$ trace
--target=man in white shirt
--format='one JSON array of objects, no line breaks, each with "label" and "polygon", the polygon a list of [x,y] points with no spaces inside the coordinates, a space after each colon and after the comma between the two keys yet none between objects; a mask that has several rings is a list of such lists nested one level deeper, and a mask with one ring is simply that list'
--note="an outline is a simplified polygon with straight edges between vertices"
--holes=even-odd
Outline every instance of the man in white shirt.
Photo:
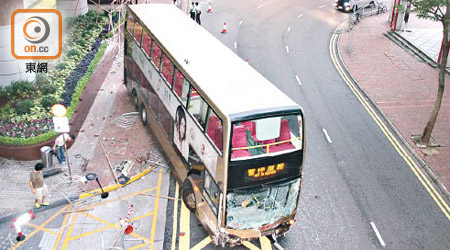
[{"label": "man in white shirt", "polygon": [[67,133],[62,133],[64,134],[60,134],[55,140],[55,143],[53,147],[53,151],[56,152],[56,156],[60,165],[65,165],[66,163],[65,149],[65,145],[69,142],[71,142],[74,138],[75,140],[75,136],[71,134],[70,135]]}]

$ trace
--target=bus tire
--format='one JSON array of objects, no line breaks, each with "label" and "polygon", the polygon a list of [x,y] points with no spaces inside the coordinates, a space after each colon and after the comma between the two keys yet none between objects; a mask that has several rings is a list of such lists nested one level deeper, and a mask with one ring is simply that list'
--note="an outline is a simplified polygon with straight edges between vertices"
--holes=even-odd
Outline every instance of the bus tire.
[{"label": "bus tire", "polygon": [[194,191],[191,182],[188,180],[190,179],[186,179],[183,184],[182,189],[182,199],[187,208],[192,212],[195,212],[196,208],[196,201]]},{"label": "bus tire", "polygon": [[133,89],[132,92],[132,100],[135,107],[135,110],[139,111],[137,110],[139,110],[138,107],[138,99],[137,94],[135,89]]},{"label": "bus tire", "polygon": [[140,110],[140,115],[144,126],[147,126],[148,122],[147,121],[147,112],[145,106],[142,104],[141,103]]}]

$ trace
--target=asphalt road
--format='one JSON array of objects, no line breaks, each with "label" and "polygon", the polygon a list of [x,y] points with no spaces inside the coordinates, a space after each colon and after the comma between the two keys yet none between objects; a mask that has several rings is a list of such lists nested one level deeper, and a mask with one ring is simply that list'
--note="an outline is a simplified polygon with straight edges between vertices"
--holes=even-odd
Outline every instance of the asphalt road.
[{"label": "asphalt road", "polygon": [[[280,243],[286,249],[450,249],[450,224],[448,219],[386,136],[344,81],[334,65],[330,53],[330,38],[339,24],[346,20],[348,14],[334,10],[333,1],[279,0],[219,1],[213,1],[213,14],[202,14],[202,25],[243,59],[248,59],[252,66],[303,107],[305,111],[307,150],[306,165],[302,195],[297,215],[298,222]],[[192,237],[201,240],[205,235],[201,230],[192,230]],[[220,34],[224,22],[227,22],[227,34]]]}]

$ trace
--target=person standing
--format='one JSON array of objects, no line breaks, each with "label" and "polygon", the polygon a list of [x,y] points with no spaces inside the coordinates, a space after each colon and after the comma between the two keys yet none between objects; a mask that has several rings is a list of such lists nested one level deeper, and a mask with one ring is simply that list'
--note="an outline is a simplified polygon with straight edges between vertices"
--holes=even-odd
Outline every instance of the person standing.
[{"label": "person standing", "polygon": [[[47,194],[48,190],[46,185],[44,182],[42,170],[45,166],[41,163],[37,163],[35,166],[34,170],[30,173],[30,180],[29,184],[33,194],[35,194],[35,204],[34,204],[36,208],[40,208],[42,204],[42,206],[47,206],[50,204],[46,202],[45,201],[45,197]],[[41,201],[40,205],[39,201]]]},{"label": "person standing", "polygon": [[195,10],[195,6],[194,2],[191,2],[190,11],[190,15],[191,19],[195,20],[196,18]]},{"label": "person standing", "polygon": [[200,17],[201,13],[200,7],[198,2],[196,2],[195,5],[195,19],[198,24],[201,25]]},{"label": "person standing", "polygon": [[406,30],[407,29],[408,21],[409,23],[409,18],[411,10],[411,3],[409,2],[408,1],[407,6],[404,17],[404,25],[403,30]]},{"label": "person standing", "polygon": [[65,165],[66,163],[66,159],[65,150],[67,143],[73,141],[71,140],[75,139],[75,136],[71,134],[64,133],[62,134],[61,134],[55,139],[55,143],[53,147],[53,150],[56,154],[56,156],[60,165]]}]

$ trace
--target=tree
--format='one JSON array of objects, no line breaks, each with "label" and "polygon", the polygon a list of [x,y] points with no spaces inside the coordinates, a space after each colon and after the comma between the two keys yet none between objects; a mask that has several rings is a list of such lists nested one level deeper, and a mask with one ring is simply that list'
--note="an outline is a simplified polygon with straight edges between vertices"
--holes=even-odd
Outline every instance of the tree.
[{"label": "tree", "polygon": [[415,7],[413,10],[419,18],[441,22],[443,27],[443,41],[441,49],[441,55],[440,60],[438,63],[439,74],[438,81],[438,90],[437,95],[432,112],[421,136],[419,143],[429,148],[431,135],[436,122],[441,105],[445,87],[445,76],[450,44],[448,33],[449,32],[450,16],[450,0],[407,0]]}]

